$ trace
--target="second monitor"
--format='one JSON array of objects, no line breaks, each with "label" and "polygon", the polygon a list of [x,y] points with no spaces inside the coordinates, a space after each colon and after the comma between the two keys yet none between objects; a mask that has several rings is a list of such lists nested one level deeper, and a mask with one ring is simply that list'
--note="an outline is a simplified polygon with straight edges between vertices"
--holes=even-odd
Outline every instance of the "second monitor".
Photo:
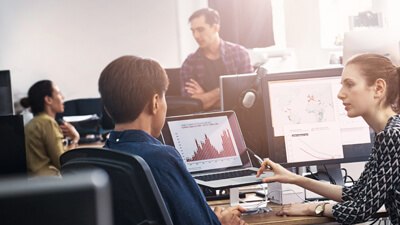
[{"label": "second monitor", "polygon": [[[264,77],[262,82],[265,111],[267,138],[269,156],[273,161],[283,164],[287,167],[294,166],[333,165],[338,165],[345,162],[367,161],[372,147],[373,132],[361,117],[349,118],[342,103],[337,97],[340,88],[342,68],[321,69],[272,74]],[[341,172],[332,170],[328,173],[336,172],[340,180]]]},{"label": "second monitor", "polygon": [[[268,157],[267,145],[266,142],[265,117],[262,94],[261,93],[261,84],[260,86],[261,77],[255,73],[247,73],[249,74],[227,75],[220,76],[221,109],[222,111],[229,110],[235,111],[247,146],[257,154],[263,158]],[[247,104],[248,101],[245,98],[246,94],[251,92],[254,94],[255,99],[252,105]],[[243,105],[243,99],[245,102]]]}]

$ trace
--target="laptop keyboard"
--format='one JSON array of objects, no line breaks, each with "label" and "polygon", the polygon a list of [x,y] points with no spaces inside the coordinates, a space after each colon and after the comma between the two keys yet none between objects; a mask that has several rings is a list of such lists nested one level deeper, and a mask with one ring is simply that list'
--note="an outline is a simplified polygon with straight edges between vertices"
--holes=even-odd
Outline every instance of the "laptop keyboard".
[{"label": "laptop keyboard", "polygon": [[212,174],[207,175],[195,176],[193,177],[199,180],[205,181],[209,181],[225,179],[240,177],[254,175],[256,175],[256,171],[248,170],[241,170],[237,171],[234,171],[222,173]]}]

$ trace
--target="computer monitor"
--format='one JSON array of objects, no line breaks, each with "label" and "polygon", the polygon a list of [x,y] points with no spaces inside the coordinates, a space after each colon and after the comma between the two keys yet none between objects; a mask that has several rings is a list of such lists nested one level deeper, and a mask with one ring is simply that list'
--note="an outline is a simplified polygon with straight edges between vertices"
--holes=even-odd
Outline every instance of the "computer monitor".
[{"label": "computer monitor", "polygon": [[97,225],[112,225],[112,205],[108,176],[104,171],[96,171],[76,173],[62,178],[56,177],[40,177],[32,179],[27,179],[22,177],[0,180],[0,216],[2,225],[25,225],[30,224],[53,225],[86,225],[90,224]]},{"label": "computer monitor", "polygon": [[[341,101],[337,98],[337,94],[340,89],[342,67],[301,71],[271,74],[263,78],[262,83],[265,111],[267,140],[270,159],[287,167],[322,165],[321,169],[330,165],[334,168],[340,169],[340,163],[351,162],[367,161],[372,147],[373,132],[361,117],[353,118],[348,118]],[[338,182],[342,181],[340,171],[328,171]]]},{"label": "computer monitor", "polygon": [[[257,82],[257,73],[247,73],[249,74],[227,75],[220,76],[221,111],[232,110],[236,113],[247,147],[254,151],[258,155],[263,158],[268,157],[268,154],[266,140],[266,132],[265,128],[263,99],[261,95],[261,86],[259,82]],[[242,101],[246,91],[254,91],[256,98],[252,107],[248,108],[244,107]]]},{"label": "computer monitor", "polygon": [[343,47],[343,65],[348,61],[348,59],[354,55],[364,53],[374,53],[383,55],[391,59],[394,64],[400,65],[400,37],[392,32],[386,29],[379,28],[360,30],[351,31],[344,34]]},{"label": "computer monitor", "polygon": [[12,92],[11,86],[10,71],[8,70],[3,70],[5,71],[0,71],[0,115],[10,115],[14,114],[14,109],[13,105]]},{"label": "computer monitor", "polygon": [[27,173],[26,159],[25,144],[25,139],[23,119],[23,115],[7,115],[5,116],[0,116],[0,177],[18,175],[26,175]]}]

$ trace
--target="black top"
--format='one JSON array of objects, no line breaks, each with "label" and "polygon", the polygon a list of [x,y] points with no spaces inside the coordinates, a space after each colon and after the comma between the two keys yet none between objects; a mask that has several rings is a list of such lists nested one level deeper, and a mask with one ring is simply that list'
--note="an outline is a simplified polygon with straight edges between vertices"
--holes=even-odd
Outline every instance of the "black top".
[{"label": "black top", "polygon": [[203,89],[207,92],[219,87],[219,77],[222,75],[226,74],[226,69],[221,57],[218,59],[214,60],[206,59],[204,62],[205,68],[207,72],[208,76],[205,77],[204,85]]}]

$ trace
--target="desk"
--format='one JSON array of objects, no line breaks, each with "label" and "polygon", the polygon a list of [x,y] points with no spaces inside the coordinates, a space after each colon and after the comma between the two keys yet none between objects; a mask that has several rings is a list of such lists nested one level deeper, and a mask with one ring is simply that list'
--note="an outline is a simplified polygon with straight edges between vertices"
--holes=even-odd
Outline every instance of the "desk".
[{"label": "desk", "polygon": [[79,144],[77,147],[78,148],[101,148],[103,147],[105,143],[100,141],[92,143]]},{"label": "desk", "polygon": [[[242,217],[248,224],[252,225],[275,224],[283,224],[287,225],[294,224],[318,224],[335,222],[335,220],[330,218],[324,217],[300,216],[296,216],[286,217],[276,216],[275,214],[281,207],[280,205],[272,203],[267,203],[274,211],[267,213],[247,215],[243,215]],[[211,207],[220,206],[227,207],[229,204],[229,200],[218,200],[214,201],[210,201],[208,202]],[[104,142],[94,142],[96,143],[85,144],[81,144],[76,148],[93,147],[102,147],[104,144]]]},{"label": "desk", "polygon": [[[288,216],[284,217],[280,216],[276,216],[275,214],[282,206],[274,203],[267,203],[272,208],[273,212],[266,213],[247,215],[242,216],[243,220],[247,222],[250,225],[278,224],[283,224],[287,225],[294,224],[292,225],[299,224],[317,224],[330,223],[337,224],[334,219],[326,217],[306,216]],[[208,202],[211,207],[219,206],[223,206],[225,207],[229,204],[229,200],[219,200],[217,201],[210,201]]]}]

